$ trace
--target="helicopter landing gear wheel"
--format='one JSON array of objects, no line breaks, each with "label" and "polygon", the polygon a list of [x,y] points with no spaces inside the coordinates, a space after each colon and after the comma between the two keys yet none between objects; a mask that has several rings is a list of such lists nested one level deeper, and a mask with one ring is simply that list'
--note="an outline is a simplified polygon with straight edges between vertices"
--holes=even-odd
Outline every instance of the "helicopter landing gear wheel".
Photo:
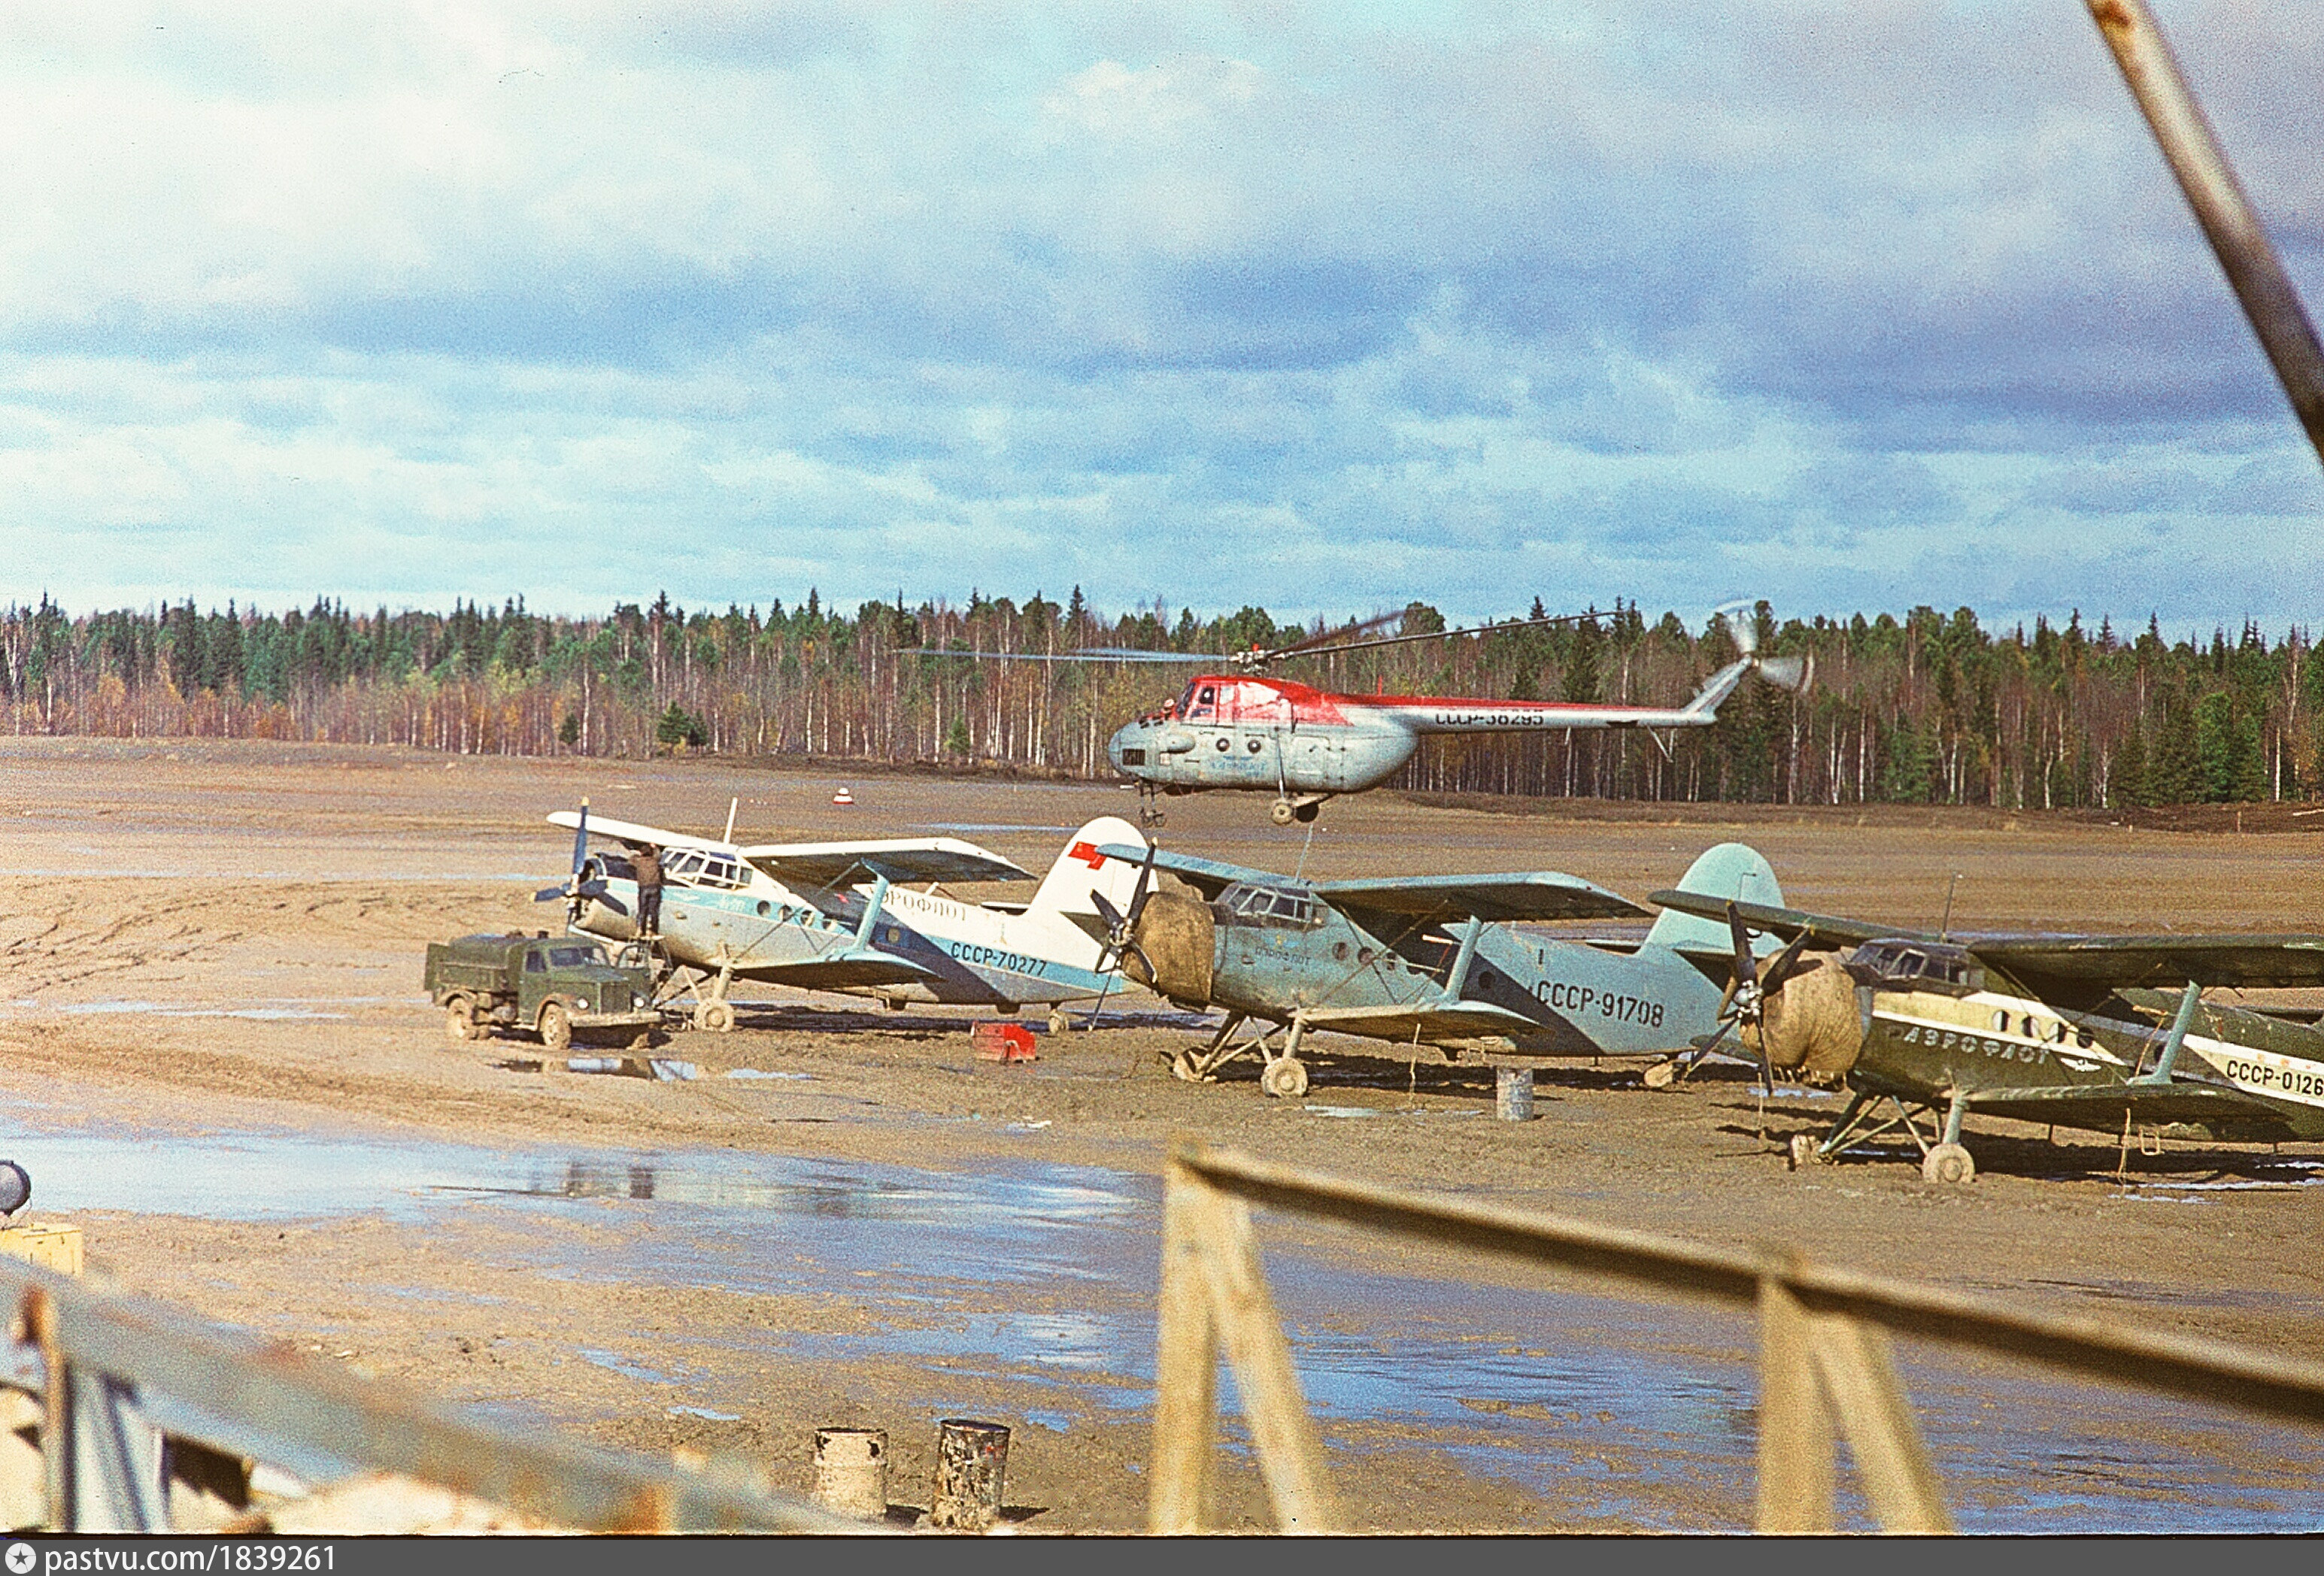
[{"label": "helicopter landing gear wheel", "polygon": [[572,1041],[572,1029],[569,1016],[563,1005],[551,1001],[541,1008],[538,1022],[538,1030],[545,1049],[551,1054],[562,1054],[569,1048]]},{"label": "helicopter landing gear wheel", "polygon": [[1674,1058],[1656,1063],[1646,1068],[1642,1075],[1642,1081],[1646,1087],[1655,1090],[1668,1089],[1675,1083],[1678,1074],[1678,1064]]},{"label": "helicopter landing gear wheel", "polygon": [[1295,1100],[1303,1097],[1308,1087],[1308,1076],[1303,1063],[1286,1055],[1267,1064],[1260,1080],[1262,1090],[1268,1096],[1279,1099]]},{"label": "helicopter landing gear wheel", "polygon": [[1788,1147],[1788,1159],[1789,1168],[1795,1171],[1807,1167],[1830,1163],[1814,1135],[1803,1133],[1791,1136]]},{"label": "helicopter landing gear wheel", "polygon": [[1063,1035],[1068,1031],[1070,1025],[1069,1018],[1062,1007],[1055,1007],[1048,1012],[1047,1022],[1047,1031],[1053,1035]]},{"label": "helicopter landing gear wheel", "polygon": [[699,1005],[694,1011],[693,1019],[696,1028],[705,1031],[722,1034],[731,1032],[735,1027],[736,1014],[731,1003],[722,999],[713,999]]},{"label": "helicopter landing gear wheel", "polygon": [[1935,1184],[1958,1185],[1969,1183],[1975,1176],[1974,1161],[1968,1150],[1958,1142],[1943,1142],[1932,1147],[1923,1159],[1922,1172],[1924,1181]]},{"label": "helicopter landing gear wheel", "polygon": [[1313,819],[1312,808],[1305,817],[1299,817],[1299,809],[1287,799],[1278,799],[1269,808],[1270,820],[1278,826],[1288,826],[1296,818]]},{"label": "helicopter landing gear wheel", "polygon": [[482,1038],[485,1030],[475,1019],[474,1003],[466,998],[458,998],[447,1003],[446,1009],[446,1032],[450,1039],[458,1042],[468,1042]]}]

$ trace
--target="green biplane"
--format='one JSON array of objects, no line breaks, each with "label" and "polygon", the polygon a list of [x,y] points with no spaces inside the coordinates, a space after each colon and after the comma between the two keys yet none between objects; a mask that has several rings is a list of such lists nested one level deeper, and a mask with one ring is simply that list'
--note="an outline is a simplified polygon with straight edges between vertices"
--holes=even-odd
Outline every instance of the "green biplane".
[{"label": "green biplane", "polygon": [[[1965,1118],[1981,1115],[2131,1136],[2266,1142],[2324,1138],[2324,1034],[2308,1015],[2202,1001],[2203,989],[2324,986],[2324,935],[1985,935],[1950,938],[1671,889],[1652,894],[1655,904],[1729,923],[1737,949],[1729,1014],[1704,1050],[1732,1029],[1769,1071],[1843,1081],[1853,1097],[1826,1134],[1792,1138],[1794,1166],[1831,1160],[1852,1146],[1899,1131],[1912,1137],[1930,1182],[1967,1182],[1976,1168],[1963,1140]],[[1784,938],[1784,947],[1762,964],[1750,950],[1755,934]]]}]

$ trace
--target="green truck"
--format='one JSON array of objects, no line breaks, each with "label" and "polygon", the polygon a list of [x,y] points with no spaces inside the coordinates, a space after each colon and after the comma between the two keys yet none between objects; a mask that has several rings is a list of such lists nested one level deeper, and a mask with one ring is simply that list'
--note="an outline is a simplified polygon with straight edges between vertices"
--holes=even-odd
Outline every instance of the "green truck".
[{"label": "green truck", "polygon": [[659,1023],[651,970],[643,964],[619,964],[592,938],[537,934],[472,935],[428,946],[424,982],[433,1002],[445,1009],[447,1034],[456,1041],[477,1040],[500,1027],[535,1031],[549,1052],[564,1052],[576,1030],[650,1028]]}]

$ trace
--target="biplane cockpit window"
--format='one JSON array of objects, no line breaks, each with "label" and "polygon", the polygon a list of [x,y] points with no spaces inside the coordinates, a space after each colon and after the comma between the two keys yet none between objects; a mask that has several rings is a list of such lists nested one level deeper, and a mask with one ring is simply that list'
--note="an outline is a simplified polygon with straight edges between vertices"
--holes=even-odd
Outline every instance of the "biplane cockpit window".
[{"label": "biplane cockpit window", "polygon": [[1318,908],[1312,898],[1304,893],[1257,886],[1236,885],[1222,894],[1220,902],[1231,923],[1280,926],[1309,926],[1320,921]]},{"label": "biplane cockpit window", "polygon": [[[1861,982],[1894,989],[1924,989],[1959,996],[1985,989],[1985,972],[1964,949],[1953,945],[1871,942],[1858,947],[1849,961],[1849,972]],[[2006,1029],[2006,1015],[1996,1014],[1995,1028]]]}]

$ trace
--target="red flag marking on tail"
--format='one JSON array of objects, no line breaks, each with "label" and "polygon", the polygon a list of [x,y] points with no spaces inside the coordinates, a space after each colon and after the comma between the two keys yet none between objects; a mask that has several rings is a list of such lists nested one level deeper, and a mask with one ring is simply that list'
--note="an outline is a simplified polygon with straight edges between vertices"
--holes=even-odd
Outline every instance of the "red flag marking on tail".
[{"label": "red flag marking on tail", "polygon": [[1072,845],[1067,852],[1067,858],[1083,861],[1093,871],[1102,869],[1106,861],[1106,856],[1098,851],[1093,844],[1086,842],[1080,842]]}]

